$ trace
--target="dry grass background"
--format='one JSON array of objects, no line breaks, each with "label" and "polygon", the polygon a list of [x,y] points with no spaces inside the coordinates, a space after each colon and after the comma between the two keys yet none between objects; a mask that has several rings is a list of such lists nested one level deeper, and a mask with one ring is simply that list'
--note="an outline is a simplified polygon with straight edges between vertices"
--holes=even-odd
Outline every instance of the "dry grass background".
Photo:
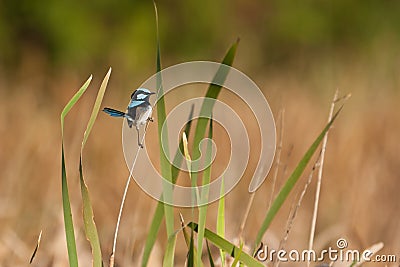
[{"label": "dry grass background", "polygon": [[[399,209],[400,167],[399,152],[400,120],[398,63],[388,66],[383,56],[375,62],[367,61],[340,60],[337,66],[317,64],[301,69],[267,69],[248,74],[259,84],[270,103],[275,117],[283,106],[286,112],[282,156],[277,186],[280,186],[326,122],[331,100],[336,89],[352,95],[330,133],[326,154],[315,246],[320,248],[335,244],[338,237],[347,238],[350,248],[363,249],[381,240],[386,245],[381,254],[397,254],[400,250]],[[86,78],[86,74],[61,71],[55,76],[50,77],[43,73],[38,60],[27,60],[11,84],[0,78],[0,266],[26,266],[36,243],[37,235],[43,230],[41,246],[32,266],[67,266],[67,255],[62,217],[60,174],[60,128],[59,117],[63,106]],[[121,122],[100,114],[84,153],[85,174],[91,195],[105,261],[111,250],[113,234],[124,183],[128,175],[122,152],[121,137]],[[67,118],[65,141],[69,183],[77,234],[78,254],[84,267],[90,265],[90,248],[83,234],[78,177],[78,158],[81,139],[97,89],[107,67],[103,71],[96,72],[94,81],[86,94]],[[131,185],[122,223],[117,255],[120,266],[130,266],[138,262],[156,202],[139,189],[135,183]],[[247,202],[247,186],[250,179],[248,171],[237,187],[226,198],[227,237],[232,240],[237,237]],[[308,241],[316,178],[315,177],[300,209],[286,248],[306,249]],[[251,243],[266,213],[271,191],[271,179],[267,179],[256,195],[244,233],[245,240]],[[288,213],[307,179],[307,171],[274,221],[263,241],[275,247],[284,234]],[[125,105],[133,85],[125,86],[128,79],[114,70],[103,105],[118,107]],[[153,255],[153,266],[157,266],[166,241],[163,227]],[[216,203],[209,208],[207,226],[215,230]],[[177,261],[181,267],[185,257],[183,247],[178,247]],[[187,209],[177,209],[189,221],[191,212]],[[221,99],[231,99],[228,93],[222,92]],[[215,170],[222,170],[223,164],[217,162]],[[147,140],[155,137],[155,131],[150,131]]]}]

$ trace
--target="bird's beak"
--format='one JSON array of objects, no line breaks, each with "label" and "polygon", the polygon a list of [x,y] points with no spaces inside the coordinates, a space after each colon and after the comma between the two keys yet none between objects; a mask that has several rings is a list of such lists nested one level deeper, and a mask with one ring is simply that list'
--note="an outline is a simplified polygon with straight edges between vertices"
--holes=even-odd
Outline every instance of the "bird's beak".
[{"label": "bird's beak", "polygon": [[157,94],[155,92],[151,92],[150,95]]}]

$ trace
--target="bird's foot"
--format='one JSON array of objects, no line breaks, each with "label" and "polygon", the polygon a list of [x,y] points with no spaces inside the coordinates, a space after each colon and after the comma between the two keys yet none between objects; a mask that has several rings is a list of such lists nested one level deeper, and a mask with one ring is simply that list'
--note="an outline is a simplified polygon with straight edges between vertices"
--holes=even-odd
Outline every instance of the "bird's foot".
[{"label": "bird's foot", "polygon": [[139,148],[142,148],[143,150],[143,145],[140,143],[138,143]]},{"label": "bird's foot", "polygon": [[153,118],[151,117],[150,116],[147,120],[147,121],[154,122]]}]

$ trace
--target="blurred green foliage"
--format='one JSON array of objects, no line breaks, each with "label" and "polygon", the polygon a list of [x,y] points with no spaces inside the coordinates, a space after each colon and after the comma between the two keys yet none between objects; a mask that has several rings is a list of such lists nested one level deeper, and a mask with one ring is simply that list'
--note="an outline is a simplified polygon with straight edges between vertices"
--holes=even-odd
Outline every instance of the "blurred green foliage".
[{"label": "blurred green foliage", "polygon": [[[164,56],[179,62],[192,59],[216,59],[235,38],[240,37],[252,51],[246,60],[255,64],[267,61],[277,64],[285,63],[296,54],[317,55],[326,53],[335,49],[344,49],[355,52],[368,50],[378,40],[398,41],[400,33],[400,1],[391,0],[379,1],[362,0],[308,1],[277,0],[269,1],[258,0],[216,1],[211,0],[195,1],[191,0],[183,1],[158,1],[160,17],[160,36]],[[52,66],[91,66],[121,64],[128,68],[137,68],[149,61],[153,62],[155,53],[155,32],[154,11],[150,0],[111,1],[43,0],[39,1],[21,0],[1,0],[0,5],[0,59],[4,68],[16,68],[28,53],[39,53]]]}]

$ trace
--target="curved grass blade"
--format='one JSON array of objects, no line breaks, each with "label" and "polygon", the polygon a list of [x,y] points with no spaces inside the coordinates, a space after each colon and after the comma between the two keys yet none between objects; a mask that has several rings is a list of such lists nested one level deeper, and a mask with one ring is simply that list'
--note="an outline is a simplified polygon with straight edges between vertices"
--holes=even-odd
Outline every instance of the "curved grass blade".
[{"label": "curved grass blade", "polygon": [[79,169],[80,179],[80,183],[81,191],[83,206],[83,215],[85,234],[91,246],[93,259],[93,266],[98,267],[102,267],[102,259],[100,243],[97,230],[96,225],[94,221],[94,216],[90,199],[88,189],[83,176],[82,163],[82,157],[80,157]]},{"label": "curved grass blade", "polygon": [[103,80],[103,81],[100,87],[87,127],[85,131],[84,136],[81,147],[81,151],[79,165],[80,184],[83,206],[83,216],[85,233],[88,240],[90,244],[92,250],[93,262],[93,267],[102,267],[102,259],[101,248],[96,225],[94,221],[94,216],[91,202],[89,194],[88,188],[84,179],[82,162],[83,150],[92,129],[95,121],[97,117],[100,107],[108,82],[111,72],[111,67]]},{"label": "curved grass blade", "polygon": [[[203,246],[204,233],[206,220],[207,210],[207,206],[206,204],[208,199],[209,191],[209,187],[205,186],[201,194],[200,206],[199,209],[199,219],[198,223],[199,227],[197,238],[197,249],[199,253],[197,255],[197,266],[200,266],[201,262],[201,253]],[[214,120],[210,119],[208,137],[206,151],[205,162],[205,166],[209,166],[204,170],[203,177],[203,185],[208,185],[211,180],[211,172],[212,150],[212,144],[211,140],[213,137],[213,121]]]},{"label": "curved grass blade", "polygon": [[90,83],[92,79],[92,75],[90,75],[90,76],[88,79],[82,86],[78,91],[70,100],[64,108],[61,114],[61,132],[63,138],[64,122],[65,117],[76,103],[80,98],[86,90]]},{"label": "curved grass blade", "polygon": [[70,203],[65,164],[64,149],[63,139],[64,133],[64,121],[65,117],[86,90],[92,79],[91,75],[86,82],[82,86],[78,91],[70,100],[64,108],[62,112],[60,117],[61,121],[62,149],[61,172],[62,195],[64,222],[69,262],[70,267],[78,267],[78,262],[76,246],[72,215]]},{"label": "curved grass blade", "polygon": [[[224,251],[230,255],[234,258],[238,258],[240,262],[242,262],[245,266],[258,267],[264,267],[264,265],[251,256],[244,252],[240,252],[240,248],[239,248],[225,239],[221,237],[215,233],[206,228],[205,230],[205,234],[204,235],[207,240],[211,242],[216,246]],[[187,226],[192,229],[196,232],[198,231],[198,226],[196,223],[192,222],[187,225]]]},{"label": "curved grass blade", "polygon": [[84,133],[84,136],[81,147],[81,153],[87,141],[89,135],[92,129],[97,116],[100,109],[101,104],[109,79],[111,72],[112,68],[109,68],[109,69],[103,80],[101,85],[93,107],[91,115],[88,122],[87,127]]},{"label": "curved grass blade", "polygon": [[[200,152],[199,145],[205,134],[208,122],[208,118],[211,117],[212,112],[215,101],[207,101],[205,100],[202,105],[199,118],[198,117],[195,133],[193,144],[193,160],[197,160],[200,156]],[[236,52],[239,40],[239,38],[230,48],[226,54],[221,64],[232,66]],[[222,86],[215,83],[211,83],[206,93],[206,98],[216,99],[218,96],[222,88]],[[218,81],[218,83],[223,84],[228,74],[227,69],[220,67],[213,79],[214,82]],[[197,175],[196,168],[198,167],[194,166],[194,174]]]},{"label": "curved grass blade", "polygon": [[282,205],[286,199],[301,175],[306,167],[308,163],[322,141],[325,135],[330,128],[333,123],[343,107],[343,105],[335,114],[332,119],[325,127],[320,134],[315,140],[304,155],[297,166],[284,185],[268,211],[266,216],[258,232],[253,249],[256,249],[259,245],[263,236]]},{"label": "curved grass blade", "polygon": [[169,237],[165,253],[163,263],[163,267],[174,267],[174,258],[175,250],[177,235],[178,231]]}]

